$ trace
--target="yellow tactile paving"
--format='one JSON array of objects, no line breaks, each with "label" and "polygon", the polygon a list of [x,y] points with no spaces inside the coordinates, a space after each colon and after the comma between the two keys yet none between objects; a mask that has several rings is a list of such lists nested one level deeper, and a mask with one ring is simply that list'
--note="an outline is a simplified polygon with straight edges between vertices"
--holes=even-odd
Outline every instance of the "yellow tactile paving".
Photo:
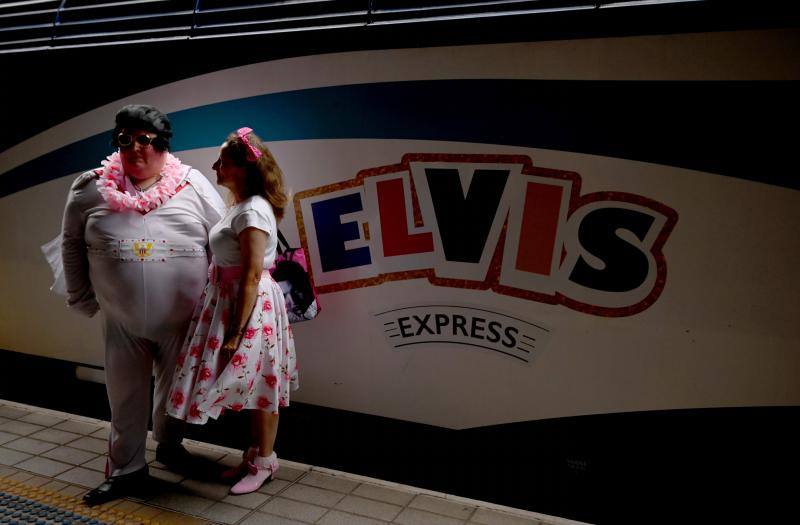
[{"label": "yellow tactile paving", "polygon": [[147,508],[142,505],[143,504],[138,503],[128,500],[123,500],[118,502],[115,508],[118,511],[123,511],[129,513],[133,513],[138,510]]},{"label": "yellow tactile paving", "polygon": [[[136,510],[136,514],[144,518],[151,519],[163,512],[162,509],[154,507],[143,507]],[[128,511],[131,512],[133,511]]]},{"label": "yellow tactile paving", "polygon": [[88,507],[77,497],[31,485],[24,481],[11,479],[15,476],[6,476],[0,475],[0,490],[12,494],[97,519],[109,524],[120,525],[205,525],[211,523],[204,520],[125,500],[114,501],[95,507]]}]

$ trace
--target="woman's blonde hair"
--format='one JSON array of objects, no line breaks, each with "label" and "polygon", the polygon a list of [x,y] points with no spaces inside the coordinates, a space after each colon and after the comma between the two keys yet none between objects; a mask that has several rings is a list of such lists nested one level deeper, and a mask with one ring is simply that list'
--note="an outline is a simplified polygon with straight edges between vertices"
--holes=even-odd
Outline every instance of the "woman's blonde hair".
[{"label": "woman's blonde hair", "polygon": [[[246,198],[256,195],[264,197],[272,206],[276,219],[280,221],[288,204],[289,199],[284,186],[283,174],[275,159],[267,147],[257,135],[251,132],[246,136],[249,147],[238,134],[234,132],[229,135],[226,141],[226,153],[235,164],[246,169],[244,193],[241,197]],[[248,154],[250,145],[262,153],[255,161],[248,160]]]}]

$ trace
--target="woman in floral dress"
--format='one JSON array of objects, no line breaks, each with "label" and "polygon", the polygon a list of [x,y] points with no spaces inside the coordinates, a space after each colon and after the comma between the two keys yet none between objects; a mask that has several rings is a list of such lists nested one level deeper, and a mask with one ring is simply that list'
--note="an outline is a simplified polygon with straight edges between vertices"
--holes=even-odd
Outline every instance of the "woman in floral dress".
[{"label": "woman in floral dress", "polygon": [[209,279],[191,324],[183,350],[180,354],[168,404],[168,414],[191,423],[204,424],[210,417],[216,419],[225,408],[251,411],[254,434],[240,466],[227,472],[226,476],[244,475],[230,490],[234,495],[253,492],[270,479],[279,466],[273,448],[278,426],[278,409],[289,404],[290,391],[298,387],[296,363],[292,334],[281,289],[267,270],[273,265],[277,247],[277,222],[283,215],[287,200],[281,171],[270,152],[250,128],[241,128],[223,143],[218,159],[213,166],[220,184],[231,191],[235,202],[220,222],[210,230],[209,242],[213,256]]}]

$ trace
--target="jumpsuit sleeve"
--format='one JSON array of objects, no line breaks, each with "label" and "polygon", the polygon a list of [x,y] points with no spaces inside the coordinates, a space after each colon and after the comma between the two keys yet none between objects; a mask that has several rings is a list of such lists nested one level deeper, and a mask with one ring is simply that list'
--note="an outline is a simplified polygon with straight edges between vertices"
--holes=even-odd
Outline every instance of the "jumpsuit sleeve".
[{"label": "jumpsuit sleeve", "polygon": [[71,187],[65,208],[62,224],[62,257],[67,295],[67,307],[89,317],[94,316],[99,309],[92,284],[89,277],[89,267],[86,242],[84,237],[86,221],[85,187],[95,176],[93,172],[87,172],[79,177]]},{"label": "jumpsuit sleeve", "polygon": [[189,174],[187,179],[189,183],[194,189],[200,198],[201,205],[204,224],[207,232],[222,218],[225,212],[225,204],[217,191],[211,183],[196,169],[192,169]]},{"label": "jumpsuit sleeve", "polygon": [[[199,197],[200,204],[203,223],[206,231],[206,246],[208,246],[208,235],[211,229],[223,216],[225,212],[225,204],[217,191],[209,181],[197,169],[192,169],[187,176],[187,180]],[[212,260],[212,255],[209,248],[207,254],[209,265]]]}]

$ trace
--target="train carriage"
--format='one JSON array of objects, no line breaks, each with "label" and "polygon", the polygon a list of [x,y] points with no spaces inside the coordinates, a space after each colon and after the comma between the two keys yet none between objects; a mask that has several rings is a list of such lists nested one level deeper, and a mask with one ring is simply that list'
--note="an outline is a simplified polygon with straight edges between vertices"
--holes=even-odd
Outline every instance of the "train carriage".
[{"label": "train carriage", "polygon": [[[712,484],[741,499],[741,512],[785,511],[784,487],[771,481],[798,464],[796,423],[800,401],[800,279],[795,264],[800,252],[800,185],[795,163],[800,44],[796,13],[783,3],[721,2],[336,2],[107,2],[21,2],[0,4],[4,112],[0,166],[0,352],[2,397],[80,412],[103,411],[102,389],[84,380],[102,378],[101,322],[72,314],[49,288],[54,279],[40,248],[58,234],[67,191],[74,178],[112,152],[109,131],[115,112],[126,103],[151,103],[170,115],[175,132],[172,153],[213,179],[211,165],[227,132],[247,124],[268,141],[294,193],[281,229],[292,245],[304,248],[323,310],[317,318],[293,325],[303,383],[284,419],[278,446],[288,458],[582,521],[613,523],[668,522],[677,511],[718,517],[730,513],[705,491]],[[210,425],[192,436],[237,446],[220,426]]]}]

